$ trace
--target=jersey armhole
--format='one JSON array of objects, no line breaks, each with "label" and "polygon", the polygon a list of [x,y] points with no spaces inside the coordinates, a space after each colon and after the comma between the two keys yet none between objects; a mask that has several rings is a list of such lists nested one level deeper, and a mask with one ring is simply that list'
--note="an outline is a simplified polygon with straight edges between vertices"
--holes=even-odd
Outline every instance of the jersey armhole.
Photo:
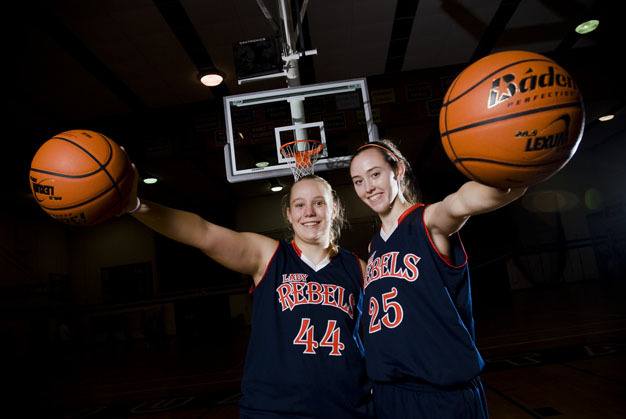
[{"label": "jersey armhole", "polygon": [[[362,266],[361,261],[358,255],[354,253],[352,253],[356,260],[357,265],[359,269],[360,275],[361,273],[360,281],[361,289],[365,288],[364,287],[365,279],[365,273]],[[368,247],[369,249],[369,244]]]},{"label": "jersey armhole", "polygon": [[438,249],[433,241],[429,231],[425,223],[424,217],[425,211],[423,211],[421,218],[422,226],[424,230],[431,248],[437,255],[439,260],[441,261],[450,268],[455,269],[460,269],[466,266],[468,259],[467,254],[464,247],[462,242],[458,231],[450,236],[451,243],[452,255],[454,256],[456,250],[456,246],[460,246],[461,255],[462,255],[460,263],[455,265],[451,257],[442,254]]},{"label": "jersey armhole", "polygon": [[259,281],[259,283],[255,285],[254,281],[249,290],[249,294],[253,294],[256,289],[260,286],[267,276],[268,274],[269,269],[277,255],[278,251],[279,250],[281,245],[280,241],[279,241],[277,246],[265,269],[264,273]]}]

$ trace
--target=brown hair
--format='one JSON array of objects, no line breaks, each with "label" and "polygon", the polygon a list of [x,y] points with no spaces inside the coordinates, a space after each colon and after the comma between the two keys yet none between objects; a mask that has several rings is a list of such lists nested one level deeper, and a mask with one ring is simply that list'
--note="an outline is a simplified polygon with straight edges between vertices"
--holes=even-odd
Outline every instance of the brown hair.
[{"label": "brown hair", "polygon": [[289,229],[293,234],[293,231],[287,217],[287,210],[290,205],[291,192],[294,185],[303,180],[310,179],[317,181],[323,184],[325,188],[329,191],[332,198],[332,203],[334,206],[333,216],[331,224],[330,235],[330,257],[335,256],[339,250],[338,242],[343,228],[346,221],[344,207],[336,192],[328,182],[323,178],[313,174],[304,176],[297,181],[290,187],[288,192],[283,197],[281,203],[282,214],[284,219],[289,227]]},{"label": "brown hair", "polygon": [[375,149],[382,154],[386,162],[391,166],[394,173],[398,174],[400,160],[403,164],[405,169],[404,174],[399,180],[399,184],[400,190],[405,199],[411,204],[418,202],[420,197],[419,191],[416,184],[411,166],[408,161],[392,141],[384,139],[366,143],[359,147],[350,160],[350,167],[355,157],[365,150],[371,149]]}]

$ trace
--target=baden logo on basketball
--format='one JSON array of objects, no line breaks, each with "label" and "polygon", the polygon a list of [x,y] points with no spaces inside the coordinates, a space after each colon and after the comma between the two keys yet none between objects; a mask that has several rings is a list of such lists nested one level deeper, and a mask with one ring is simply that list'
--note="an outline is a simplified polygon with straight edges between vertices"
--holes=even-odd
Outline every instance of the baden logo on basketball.
[{"label": "baden logo on basketball", "polygon": [[[488,108],[490,109],[499,104],[506,101],[515,95],[517,88],[516,84],[514,83],[515,77],[513,74],[507,74],[503,76],[496,79],[492,82],[491,90],[489,92]],[[506,85],[506,87],[502,86],[505,91],[501,91],[501,81]]]},{"label": "baden logo on basketball", "polygon": [[[519,92],[520,94],[532,92],[538,88],[549,88],[554,86],[567,88],[576,91],[576,92],[567,92],[558,90],[533,97],[529,96],[523,99],[525,103],[545,97],[560,96],[567,96],[573,93],[577,93],[577,86],[571,77],[567,73],[559,71],[555,71],[555,67],[549,66],[547,72],[537,75],[531,66],[524,72],[525,76],[516,84],[516,74],[506,74],[493,80],[489,93],[488,108],[490,109],[514,97]],[[512,102],[507,105],[512,106]]]},{"label": "baden logo on basketball", "polygon": [[453,82],[444,97],[439,124],[443,149],[457,169],[469,178],[484,184],[502,188],[524,185],[529,186],[549,178],[562,168],[575,152],[582,136],[584,124],[584,110],[581,96],[576,83],[566,70],[549,58],[535,53],[524,51],[503,51],[484,57],[464,69]]}]

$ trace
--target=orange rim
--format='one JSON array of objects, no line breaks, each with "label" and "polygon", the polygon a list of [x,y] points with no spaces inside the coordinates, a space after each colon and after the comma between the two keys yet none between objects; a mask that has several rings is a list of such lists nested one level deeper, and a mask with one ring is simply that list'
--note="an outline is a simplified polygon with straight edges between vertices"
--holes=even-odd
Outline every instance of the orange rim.
[{"label": "orange rim", "polygon": [[[281,146],[280,151],[282,156],[288,158],[294,158],[296,165],[299,167],[309,166],[311,163],[311,157],[320,154],[323,150],[324,145],[321,141],[313,140],[294,140],[296,141],[289,142]],[[313,144],[318,144],[311,149],[299,151],[295,149],[295,145],[298,143],[306,143],[310,146]]]}]

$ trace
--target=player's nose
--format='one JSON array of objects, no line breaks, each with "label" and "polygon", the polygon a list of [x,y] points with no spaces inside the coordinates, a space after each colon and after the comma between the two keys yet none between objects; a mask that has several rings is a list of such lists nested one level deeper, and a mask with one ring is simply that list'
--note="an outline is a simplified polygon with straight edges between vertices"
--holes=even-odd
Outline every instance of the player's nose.
[{"label": "player's nose", "polygon": [[313,203],[307,203],[304,208],[304,212],[305,216],[315,216],[315,212]]}]

